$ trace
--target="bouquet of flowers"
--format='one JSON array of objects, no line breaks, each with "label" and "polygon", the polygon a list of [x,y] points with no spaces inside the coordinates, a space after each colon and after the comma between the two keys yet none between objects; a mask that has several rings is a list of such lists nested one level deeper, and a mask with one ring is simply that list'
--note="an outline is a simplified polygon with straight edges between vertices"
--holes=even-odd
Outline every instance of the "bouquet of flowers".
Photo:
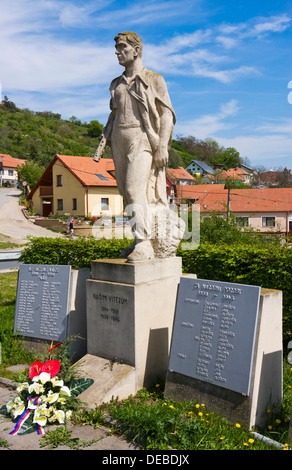
[{"label": "bouquet of flowers", "polygon": [[66,385],[63,380],[59,379],[57,375],[59,373],[61,364],[59,360],[50,360],[44,363],[36,361],[31,366],[29,370],[29,380],[18,385],[16,389],[17,395],[10,400],[1,410],[2,413],[11,415],[13,419],[17,420],[14,430],[9,434],[26,434],[36,430],[39,435],[45,434],[45,426],[50,423],[64,423],[71,418],[73,404],[72,400],[76,400],[75,397],[85,390],[93,383],[93,379],[85,379],[85,378],[73,380]]}]

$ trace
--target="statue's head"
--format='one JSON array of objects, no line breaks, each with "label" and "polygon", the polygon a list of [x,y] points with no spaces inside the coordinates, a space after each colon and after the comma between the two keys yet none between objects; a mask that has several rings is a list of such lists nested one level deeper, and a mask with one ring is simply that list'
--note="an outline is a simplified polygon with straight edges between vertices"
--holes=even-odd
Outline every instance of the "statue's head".
[{"label": "statue's head", "polygon": [[137,48],[138,53],[138,57],[142,57],[142,53],[143,45],[142,40],[139,35],[133,32],[122,32],[117,35],[114,39],[118,44],[118,41],[123,40],[130,44],[132,47]]}]

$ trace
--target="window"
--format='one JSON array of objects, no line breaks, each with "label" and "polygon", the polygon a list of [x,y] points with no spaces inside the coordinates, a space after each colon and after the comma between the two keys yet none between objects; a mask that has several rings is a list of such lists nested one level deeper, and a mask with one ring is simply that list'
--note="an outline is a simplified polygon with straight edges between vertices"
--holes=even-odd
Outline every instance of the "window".
[{"label": "window", "polygon": [[0,170],[0,175],[4,175],[4,170],[2,170],[4,169]]},{"label": "window", "polygon": [[14,175],[14,171],[12,170],[8,170],[8,176],[13,176]]},{"label": "window", "polygon": [[57,202],[57,209],[59,210],[63,210],[63,199],[58,199]]},{"label": "window", "polygon": [[262,227],[275,227],[276,218],[273,216],[269,216],[265,217],[262,217]]},{"label": "window", "polygon": [[101,210],[108,210],[109,208],[109,199],[107,198],[101,198]]},{"label": "window", "polygon": [[104,175],[100,174],[96,174],[100,180],[104,181],[108,181],[108,180]]},{"label": "window", "polygon": [[62,186],[62,175],[57,175],[57,186]]},{"label": "window", "polygon": [[245,216],[236,216],[236,224],[240,227],[248,227],[249,225],[249,217]]},{"label": "window", "polygon": [[73,198],[73,206],[72,210],[77,210],[77,199],[75,198]]}]

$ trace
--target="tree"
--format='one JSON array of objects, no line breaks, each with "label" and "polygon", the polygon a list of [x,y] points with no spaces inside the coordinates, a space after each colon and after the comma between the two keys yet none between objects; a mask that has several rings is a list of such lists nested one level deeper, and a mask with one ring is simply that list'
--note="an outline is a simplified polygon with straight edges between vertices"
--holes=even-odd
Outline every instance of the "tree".
[{"label": "tree", "polygon": [[88,126],[88,135],[93,138],[97,138],[101,135],[103,128],[102,124],[98,123],[100,122],[96,120],[91,120]]},{"label": "tree", "polygon": [[45,169],[45,168],[38,164],[37,162],[33,161],[27,161],[22,167],[18,166],[17,169],[20,182],[26,181],[29,187],[31,188],[35,185],[42,175]]},{"label": "tree", "polygon": [[16,112],[18,109],[14,103],[8,99],[9,98],[5,95],[3,99],[2,104],[3,105],[5,109],[9,110],[11,112]]}]

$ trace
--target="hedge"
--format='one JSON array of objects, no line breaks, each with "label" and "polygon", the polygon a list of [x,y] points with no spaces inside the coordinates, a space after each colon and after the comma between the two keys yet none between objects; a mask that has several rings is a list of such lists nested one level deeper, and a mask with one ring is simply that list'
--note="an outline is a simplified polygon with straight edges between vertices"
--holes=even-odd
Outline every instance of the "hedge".
[{"label": "hedge", "polygon": [[[283,331],[284,341],[290,341],[292,330],[292,250],[286,246],[282,247],[271,245],[256,246],[252,245],[215,245],[203,243],[195,250],[182,250],[180,246],[176,254],[182,257],[183,273],[196,273],[198,278],[252,285],[283,291]],[[121,250],[129,246],[132,241],[128,239],[116,240],[97,240],[93,238],[85,239],[71,239],[31,238],[29,243],[24,249],[20,260],[26,264],[54,264],[70,265],[74,268],[91,267],[92,260],[99,259],[108,259],[119,258]]]}]

